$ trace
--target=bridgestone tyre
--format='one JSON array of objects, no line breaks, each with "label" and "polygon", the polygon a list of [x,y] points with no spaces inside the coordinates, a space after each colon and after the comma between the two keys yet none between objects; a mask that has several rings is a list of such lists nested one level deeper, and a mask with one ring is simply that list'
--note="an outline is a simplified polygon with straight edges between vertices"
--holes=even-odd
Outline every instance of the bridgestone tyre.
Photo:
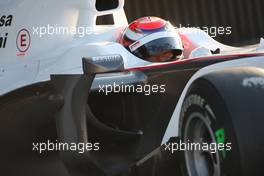
[{"label": "bridgestone tyre", "polygon": [[184,162],[183,171],[186,175],[193,176],[227,176],[242,175],[240,154],[244,151],[238,151],[238,144],[236,140],[236,135],[240,135],[238,131],[234,131],[232,119],[223,100],[214,87],[209,83],[204,80],[193,86],[187,95],[183,104],[181,114],[181,138],[184,144],[189,144],[189,149],[184,150]]}]

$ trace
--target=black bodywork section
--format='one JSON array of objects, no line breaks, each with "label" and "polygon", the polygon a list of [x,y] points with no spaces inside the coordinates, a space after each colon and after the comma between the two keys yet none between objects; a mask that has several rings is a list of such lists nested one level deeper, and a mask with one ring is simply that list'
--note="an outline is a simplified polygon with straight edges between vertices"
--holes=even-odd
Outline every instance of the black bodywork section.
[{"label": "black bodywork section", "polygon": [[[232,59],[241,59],[241,57],[195,60],[178,64],[172,64],[160,67],[129,70],[124,71],[137,73],[139,79],[133,78],[129,84],[141,84],[158,85],[162,84],[166,85],[166,93],[154,93],[148,96],[141,93],[112,93],[107,96],[98,92],[98,89],[89,90],[95,75],[91,73],[85,75],[69,76],[71,75],[55,76],[52,77],[53,82],[46,82],[21,89],[10,93],[1,97],[0,108],[1,120],[0,118],[1,142],[0,150],[1,154],[1,160],[0,167],[3,175],[17,175],[20,173],[27,173],[22,175],[67,175],[69,170],[73,175],[86,175],[89,173],[95,175],[117,175],[121,173],[126,175],[136,173],[135,164],[141,159],[151,152],[159,147],[168,124],[179,98],[187,82],[196,71],[205,66]],[[45,142],[48,140],[52,141],[85,142],[100,142],[103,148],[98,152],[89,152],[84,155],[80,155],[73,152],[47,152],[40,154],[32,150],[32,142]],[[156,163],[162,161],[154,157],[150,157],[149,163]],[[151,175],[154,164],[150,164],[149,169],[150,173],[143,172],[142,174]],[[163,152],[157,151],[157,155]],[[90,96],[82,96],[86,94]]]}]

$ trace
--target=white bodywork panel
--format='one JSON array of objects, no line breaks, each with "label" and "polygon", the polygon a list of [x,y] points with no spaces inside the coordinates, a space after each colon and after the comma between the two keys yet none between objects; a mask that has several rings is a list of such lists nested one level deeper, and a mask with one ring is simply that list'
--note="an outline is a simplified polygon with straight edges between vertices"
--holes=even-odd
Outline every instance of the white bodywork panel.
[{"label": "white bodywork panel", "polygon": [[[96,0],[59,0],[55,1],[49,0],[10,0],[6,1],[1,1],[0,12],[0,17],[5,16],[12,15],[12,22],[10,26],[2,26],[0,36],[8,33],[7,42],[5,48],[0,48],[1,53],[0,58],[0,95],[2,95],[25,86],[36,83],[49,80],[51,74],[82,74],[82,58],[84,57],[115,54],[120,54],[124,59],[125,67],[128,68],[150,64],[152,64],[136,57],[129,52],[121,45],[116,41],[121,32],[128,24],[123,8],[124,4],[124,0],[119,0],[119,5],[116,9],[108,11],[97,11],[95,7]],[[181,30],[182,34],[187,36],[195,45],[206,47],[212,50],[220,48],[224,51],[230,50],[234,50],[235,48],[224,45],[211,38],[204,32],[195,28],[193,32]],[[48,26],[59,26],[71,28],[88,27],[92,32],[82,37],[73,34],[61,35],[44,35],[40,37],[35,30],[38,27]],[[21,37],[19,32],[24,29],[28,31],[30,37],[28,49],[24,52],[20,52],[17,44],[21,43]],[[114,25],[102,26],[96,25],[96,19],[98,15],[114,14]]]},{"label": "white bodywork panel", "polygon": [[[127,26],[127,20],[123,10],[124,0],[119,0],[119,5],[116,9],[107,11],[97,11],[95,7],[96,0],[59,0],[55,1],[49,0],[9,0],[0,2],[0,91],[0,95],[4,94],[19,88],[38,82],[48,80],[51,74],[73,74],[82,73],[82,68],[81,61],[82,57],[89,55],[89,53],[100,53],[103,47],[99,48],[98,46],[100,42],[113,42],[116,38],[116,33],[122,26]],[[68,33],[61,35],[44,35],[40,37],[34,29],[42,27],[47,27],[48,25],[53,26],[64,27],[70,29],[86,28],[90,30],[89,35],[81,37],[72,33]],[[113,14],[115,24],[110,26],[96,26],[96,17],[107,14]],[[21,30],[29,32],[23,39],[26,51],[22,50],[19,44],[22,46]],[[12,16],[12,20],[8,22],[8,16]],[[7,39],[4,46],[1,40]],[[1,25],[2,21],[5,24]],[[103,46],[106,44],[100,44]]]}]

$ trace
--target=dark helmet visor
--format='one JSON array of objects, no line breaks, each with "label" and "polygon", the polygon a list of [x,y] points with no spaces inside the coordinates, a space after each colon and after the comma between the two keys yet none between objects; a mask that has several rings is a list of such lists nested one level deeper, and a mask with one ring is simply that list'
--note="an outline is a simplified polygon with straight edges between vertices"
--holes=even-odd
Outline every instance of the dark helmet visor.
[{"label": "dark helmet visor", "polygon": [[177,46],[177,42],[175,38],[169,37],[165,37],[167,38],[163,38],[157,39],[145,44],[134,51],[132,53],[136,56],[142,59],[152,62],[164,62],[171,61],[179,59],[182,54],[182,50]]}]

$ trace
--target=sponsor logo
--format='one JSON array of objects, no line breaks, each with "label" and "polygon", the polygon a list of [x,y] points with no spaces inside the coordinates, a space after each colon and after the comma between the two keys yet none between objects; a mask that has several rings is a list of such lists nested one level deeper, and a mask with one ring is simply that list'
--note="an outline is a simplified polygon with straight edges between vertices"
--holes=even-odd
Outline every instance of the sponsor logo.
[{"label": "sponsor logo", "polygon": [[251,78],[246,78],[242,81],[242,85],[245,87],[252,88],[264,88],[264,77],[249,77]]},{"label": "sponsor logo", "polygon": [[136,41],[136,42],[130,45],[129,47],[131,51],[133,51],[140,45],[140,41]]},{"label": "sponsor logo", "polygon": [[8,16],[4,15],[0,18],[0,27],[3,27],[6,26],[4,27],[11,26],[13,17],[12,15],[6,15]]},{"label": "sponsor logo", "polygon": [[92,57],[92,61],[95,62],[101,63],[108,62],[116,62],[122,60],[122,56],[118,55],[111,55],[109,56],[98,56]]},{"label": "sponsor logo", "polygon": [[[218,129],[215,133],[216,140],[218,145],[224,145],[226,142],[226,138],[225,131],[222,127],[221,129]],[[225,150],[221,150],[220,155],[222,158],[223,159],[225,159],[227,155],[227,150],[223,149]]]},{"label": "sponsor logo", "polygon": [[26,29],[24,28],[22,29],[18,32],[16,40],[16,44],[17,48],[20,53],[19,55],[24,55],[25,52],[29,49],[30,45],[30,40],[31,40],[29,31]]},{"label": "sponsor logo", "polygon": [[[0,16],[0,28],[6,27],[10,27],[12,25],[12,21],[13,17],[12,15],[2,15],[4,16]],[[8,32],[4,33],[1,33],[0,31],[0,49],[3,48],[5,48],[7,44],[8,38]]]}]

